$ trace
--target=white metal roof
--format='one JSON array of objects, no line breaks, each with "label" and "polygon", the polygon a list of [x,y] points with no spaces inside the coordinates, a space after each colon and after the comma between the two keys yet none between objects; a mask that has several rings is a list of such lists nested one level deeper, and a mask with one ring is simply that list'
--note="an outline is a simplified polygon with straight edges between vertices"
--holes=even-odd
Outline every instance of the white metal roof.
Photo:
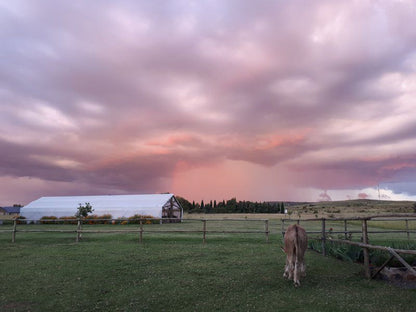
[{"label": "white metal roof", "polygon": [[47,197],[42,197],[21,208],[20,215],[29,220],[37,220],[44,216],[53,216],[57,217],[74,216],[78,210],[80,204],[90,203],[94,210],[92,214],[98,215],[111,214],[113,218],[129,217],[136,214],[145,215],[149,215],[158,218],[162,218],[162,208],[173,196],[173,194],[147,194],[145,195],[115,195],[93,196],[69,196]]}]

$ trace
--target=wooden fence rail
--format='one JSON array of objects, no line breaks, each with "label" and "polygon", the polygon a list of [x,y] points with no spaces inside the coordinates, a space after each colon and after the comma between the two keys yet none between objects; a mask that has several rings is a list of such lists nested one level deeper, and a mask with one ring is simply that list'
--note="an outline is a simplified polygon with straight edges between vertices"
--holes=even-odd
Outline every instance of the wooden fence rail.
[{"label": "wooden fence rail", "polygon": [[[387,265],[391,259],[396,258],[407,267],[414,271],[398,254],[416,254],[416,250],[409,250],[395,249],[384,246],[370,245],[368,237],[369,234],[389,233],[406,233],[409,240],[411,233],[416,233],[416,231],[409,228],[409,221],[416,221],[416,214],[409,215],[387,215],[359,218],[303,219],[305,220],[281,219],[281,231],[283,236],[285,229],[285,223],[290,222],[301,222],[310,221],[321,222],[321,231],[307,231],[308,234],[320,234],[320,238],[314,238],[322,241],[322,254],[326,256],[326,242],[328,241],[359,246],[364,250],[364,257],[365,275],[369,278],[374,277],[379,271],[372,276],[370,270],[369,249],[376,249],[383,250],[390,253],[391,257],[383,266]],[[270,229],[269,220],[259,219],[185,219],[182,221],[194,221],[202,223],[202,228],[198,229],[165,229],[161,230],[155,229],[150,230],[144,229],[144,224],[150,220],[170,221],[164,217],[163,219],[145,219],[127,220],[130,222],[138,221],[138,227],[133,229],[83,229],[84,222],[113,221],[111,220],[84,220],[80,219],[76,220],[41,220],[44,222],[54,222],[66,224],[73,224],[77,227],[73,229],[19,229],[19,223],[23,220],[14,220],[11,229],[4,230],[0,228],[0,232],[12,232],[12,242],[16,243],[16,233],[21,232],[45,232],[76,233],[76,242],[80,242],[82,234],[93,233],[135,233],[139,235],[139,243],[143,242],[144,233],[197,233],[202,234],[202,241],[205,245],[207,238],[207,234],[264,234],[267,242],[269,242]],[[265,225],[259,230],[226,230],[210,229],[208,223],[211,222],[223,222],[226,221],[243,221],[248,222],[252,221],[261,222]],[[378,221],[405,221],[405,230],[386,230],[368,231],[368,221]],[[344,231],[335,231],[327,229],[328,222],[342,221],[344,226]],[[357,230],[348,230],[348,221],[361,221],[361,231]],[[362,242],[355,242],[348,240],[348,235],[361,233],[361,238]],[[345,239],[334,239],[327,236],[330,234],[344,234]],[[32,220],[24,220],[24,222],[28,222]],[[394,219],[384,219],[386,218],[396,218]]]},{"label": "wooden fence rail", "polygon": [[[416,221],[416,214],[387,215],[350,218],[315,219],[295,220],[282,219],[282,235],[284,235],[284,225],[286,221],[299,223],[302,221],[320,221],[322,230],[320,232],[316,231],[307,231],[308,234],[317,233],[321,233],[321,237],[315,239],[322,241],[322,254],[326,256],[326,244],[327,240],[333,242],[358,246],[363,249],[365,274],[366,278],[373,278],[394,258],[395,258],[414,274],[416,275],[416,270],[409,265],[398,253],[416,255],[416,250],[395,249],[390,247],[373,245],[369,244],[369,234],[390,233],[406,233],[408,241],[410,238],[410,233],[416,233],[416,230],[409,230],[409,221]],[[368,231],[368,221],[405,221],[405,230],[398,230]],[[390,257],[372,276],[370,270],[370,264],[369,249],[376,249],[385,251],[390,253]],[[327,231],[326,229],[327,221],[344,221],[344,231]],[[361,231],[348,231],[347,225],[347,221],[361,221],[362,223]],[[361,233],[361,238],[362,242],[355,242],[346,239],[348,235],[354,233]],[[335,234],[345,233],[345,238],[344,240],[327,237],[328,233]],[[395,219],[384,219],[387,218],[391,218],[396,217]]]},{"label": "wooden fence rail", "polygon": [[[154,221],[160,220],[161,223],[165,221],[172,220],[178,220],[165,218],[162,219],[156,218],[150,219],[125,219],[131,222],[138,222],[138,228],[132,229],[83,229],[84,222],[92,222],[97,223],[107,221],[111,223],[112,220],[104,219],[82,220],[83,219],[73,220],[42,220],[41,224],[43,223],[47,224],[70,225],[76,223],[76,229],[23,229],[19,229],[18,226],[23,220],[13,220],[13,224],[12,229],[0,229],[0,232],[12,232],[12,243],[16,243],[16,233],[20,232],[23,233],[53,233],[76,233],[76,242],[81,241],[82,234],[93,233],[97,234],[108,233],[135,233],[139,234],[139,243],[143,243],[143,237],[144,233],[201,233],[203,243],[206,244],[207,234],[264,234],[267,242],[269,242],[269,236],[270,232],[269,227],[269,220],[259,219],[187,219],[183,221],[193,221],[202,222],[202,229],[197,230],[187,229],[172,229],[160,230],[154,229],[145,231],[143,226],[146,221]],[[219,222],[222,221],[242,221],[247,222],[254,221],[264,223],[262,229],[256,230],[222,230],[214,229],[210,230],[207,225],[208,222]],[[26,220],[23,221],[29,223],[36,220]],[[124,221],[119,219],[118,221]]]}]

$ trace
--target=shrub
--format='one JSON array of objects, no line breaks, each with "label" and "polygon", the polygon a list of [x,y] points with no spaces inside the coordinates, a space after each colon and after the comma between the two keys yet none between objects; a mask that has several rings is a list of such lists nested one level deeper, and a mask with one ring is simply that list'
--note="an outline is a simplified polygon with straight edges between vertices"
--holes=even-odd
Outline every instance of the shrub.
[{"label": "shrub", "polygon": [[[349,245],[339,243],[331,242],[327,242],[325,245],[327,255],[334,257],[341,260],[352,262],[357,262],[362,263],[364,259],[363,249],[359,246]],[[375,266],[380,266],[391,256],[388,252],[381,250],[370,249],[369,253],[370,259],[370,263]],[[416,248],[414,243],[400,242],[386,242],[381,245],[389,246],[393,248],[402,249],[407,249],[411,250]],[[322,245],[321,241],[315,240],[309,240],[309,248],[318,252],[322,252]],[[416,262],[416,255],[401,255],[404,260],[411,264]],[[393,267],[397,266],[398,267],[403,266],[398,260],[394,259],[389,262],[389,266]]]},{"label": "shrub", "polygon": [[64,216],[59,218],[59,223],[62,224],[77,224],[77,219],[78,221],[77,217],[73,216]]},{"label": "shrub", "polygon": [[140,219],[147,219],[142,223],[145,224],[156,224],[160,221],[154,219],[152,216],[146,215],[145,215],[136,214],[128,218],[129,222],[129,223],[134,224],[138,224],[140,223]]},{"label": "shrub", "polygon": [[112,219],[112,215],[110,214],[105,214],[103,215],[90,215],[85,218],[86,221],[87,219],[88,224],[109,224],[111,219]]},{"label": "shrub", "polygon": [[58,218],[55,216],[44,216],[40,218],[40,223],[43,224],[54,224],[58,223],[56,221]]},{"label": "shrub", "polygon": [[24,224],[26,223],[25,219],[27,219],[23,216],[19,216],[14,218],[17,220],[17,224]]}]

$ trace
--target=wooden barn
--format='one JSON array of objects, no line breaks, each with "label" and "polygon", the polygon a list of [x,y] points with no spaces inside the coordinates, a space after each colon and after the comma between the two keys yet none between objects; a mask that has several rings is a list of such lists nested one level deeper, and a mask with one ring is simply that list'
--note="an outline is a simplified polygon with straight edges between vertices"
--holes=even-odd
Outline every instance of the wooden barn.
[{"label": "wooden barn", "polygon": [[20,213],[20,206],[10,206],[6,207],[0,207],[0,216],[18,216]]},{"label": "wooden barn", "polygon": [[79,205],[83,205],[88,202],[92,207],[94,215],[102,215],[109,214],[114,218],[127,218],[136,215],[142,215],[151,216],[155,218],[173,218],[178,220],[182,220],[183,214],[183,209],[173,194],[146,194],[144,195],[115,195],[93,196],[69,196],[47,197],[42,197],[28,204],[20,209],[20,215],[24,217],[28,220],[38,220],[45,216],[66,217],[73,216],[77,213]]}]

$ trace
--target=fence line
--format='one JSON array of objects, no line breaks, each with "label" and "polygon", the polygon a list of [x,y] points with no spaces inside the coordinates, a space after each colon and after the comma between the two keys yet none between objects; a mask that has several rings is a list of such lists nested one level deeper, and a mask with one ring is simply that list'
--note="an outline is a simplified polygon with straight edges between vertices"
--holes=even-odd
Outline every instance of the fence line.
[{"label": "fence line", "polygon": [[[0,229],[0,232],[12,232],[12,243],[16,242],[16,232],[29,233],[39,233],[43,232],[48,233],[76,233],[76,237],[75,241],[79,242],[83,233],[94,233],[98,234],[107,233],[139,233],[139,243],[143,243],[143,237],[144,233],[201,233],[203,243],[206,243],[207,234],[264,234],[267,242],[269,242],[269,236],[270,232],[269,227],[269,220],[263,219],[185,219],[182,221],[195,221],[202,222],[202,229],[198,230],[182,230],[178,229],[158,230],[144,230],[143,223],[147,221],[156,221],[160,220],[160,224],[164,221],[178,221],[178,219],[172,218],[145,218],[141,219],[117,219],[118,222],[126,221],[135,222],[139,222],[139,227],[135,229],[104,229],[100,230],[94,229],[83,229],[82,226],[86,224],[101,224],[98,222],[111,222],[108,225],[112,224],[113,219],[82,219],[66,220],[44,219],[39,222],[41,224],[76,225],[76,229],[71,230],[57,229],[18,229],[18,224],[25,222],[28,224],[33,221],[39,221],[37,220],[20,220],[14,219],[12,229],[6,230]],[[238,221],[251,222],[249,221],[264,222],[263,230],[210,230],[206,227],[208,222],[231,221]]]},{"label": "fence line", "polygon": [[[399,253],[416,255],[416,251],[412,250],[394,249],[390,247],[373,245],[369,244],[368,234],[391,233],[406,233],[409,240],[410,238],[410,233],[416,233],[416,230],[409,229],[409,221],[416,221],[416,214],[397,215],[383,215],[366,217],[315,219],[281,219],[281,229],[282,235],[284,235],[286,222],[297,223],[309,221],[321,222],[321,231],[307,231],[308,234],[320,234],[320,238],[313,238],[321,241],[322,245],[322,254],[326,255],[326,241],[358,246],[363,249],[365,274],[366,278],[372,278],[380,272],[382,268],[388,264],[393,258],[397,259],[410,270],[416,274],[416,271],[400,257]],[[14,219],[12,228],[4,230],[0,228],[0,232],[11,232],[12,236],[12,243],[16,243],[16,233],[21,232],[32,233],[39,232],[72,233],[76,234],[76,242],[80,242],[82,234],[93,233],[101,234],[104,233],[134,233],[139,235],[138,242],[142,244],[144,233],[197,233],[202,234],[202,243],[205,244],[207,239],[207,234],[264,234],[268,243],[270,231],[268,219],[200,219],[184,219],[180,222],[189,221],[196,221],[202,223],[202,228],[198,229],[174,229],[160,230],[156,229],[150,230],[144,229],[143,225],[149,221],[170,222],[178,222],[178,219],[160,218],[142,218],[140,219],[118,219],[117,222],[129,221],[130,223],[138,222],[138,227],[133,229],[83,229],[82,226],[89,223],[96,224],[100,222],[108,222],[112,225],[115,220],[111,219],[85,219],[63,220],[41,220],[40,223],[56,224],[77,225],[75,229],[19,229],[17,226],[24,222],[28,223],[34,220],[22,220]],[[264,223],[262,229],[256,230],[227,230],[209,229],[208,222],[227,222],[239,221],[250,222],[254,221]],[[376,249],[386,251],[392,256],[371,276],[370,268],[369,249]],[[384,230],[368,231],[368,221],[405,221],[405,230]],[[341,220],[344,224],[344,231],[339,231],[327,230],[328,222],[337,222]],[[361,221],[361,231],[357,230],[348,230],[348,221]],[[361,238],[362,242],[355,242],[348,240],[348,235],[357,234],[361,233]],[[344,234],[345,239],[334,239],[328,236],[328,234]]]},{"label": "fence line", "polygon": [[[409,230],[409,220],[416,221],[416,214],[396,215],[384,215],[364,217],[346,218],[318,219],[292,220],[288,220],[292,222],[296,221],[298,224],[302,221],[321,221],[321,237],[317,239],[322,241],[322,254],[326,256],[326,248],[327,234],[332,233],[344,233],[347,239],[347,234],[356,233],[361,233],[362,242],[355,242],[345,239],[344,240],[338,239],[328,238],[329,241],[358,246],[363,249],[365,274],[366,278],[373,278],[394,258],[395,258],[416,275],[416,270],[409,265],[399,254],[399,253],[416,255],[416,250],[411,250],[395,249],[390,247],[373,245],[369,244],[368,234],[389,233],[407,233],[408,241],[410,238],[410,233],[416,233],[414,230]],[[376,249],[389,252],[392,256],[371,276],[370,266],[369,249]],[[368,231],[368,221],[405,221],[405,230]],[[326,221],[344,221],[344,231],[332,231],[330,232],[326,231]],[[362,223],[362,231],[348,231],[347,225],[347,221],[358,221],[359,219]],[[284,236],[284,223],[289,219],[282,219],[282,233]],[[399,217],[395,219],[379,219],[386,217]],[[318,232],[306,231],[309,233],[320,233]]]},{"label": "fence line", "polygon": [[409,240],[411,233],[416,233],[416,230],[409,230],[409,221],[416,221],[416,214],[408,214],[404,215],[387,215],[388,217],[399,216],[402,218],[390,219],[380,219],[378,220],[374,218],[384,218],[384,215],[380,216],[364,217],[342,218],[336,218],[302,219],[282,219],[282,224],[281,229],[282,235],[284,235],[284,223],[288,221],[298,223],[308,221],[322,222],[322,231],[307,231],[308,234],[330,233],[326,230],[326,222],[333,222],[344,221],[344,231],[329,231],[333,234],[344,234],[346,239],[348,234],[357,234],[362,233],[362,230],[348,230],[347,221],[381,221],[405,221],[405,229],[401,230],[375,230],[367,231],[368,234],[376,234],[399,233],[406,233]]}]

